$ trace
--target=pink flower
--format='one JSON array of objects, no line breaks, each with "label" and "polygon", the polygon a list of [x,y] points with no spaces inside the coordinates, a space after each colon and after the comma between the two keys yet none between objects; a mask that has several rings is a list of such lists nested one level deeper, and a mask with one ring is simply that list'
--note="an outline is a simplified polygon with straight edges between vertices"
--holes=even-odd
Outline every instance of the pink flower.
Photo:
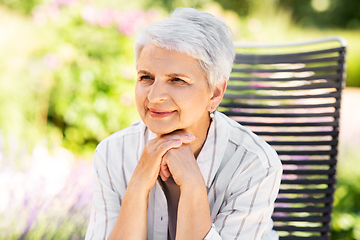
[{"label": "pink flower", "polygon": [[77,0],[53,0],[53,3],[58,6],[67,5],[69,5],[76,1]]},{"label": "pink flower", "polygon": [[122,12],[118,17],[118,27],[119,31],[126,35],[132,35],[136,33],[136,31],[140,26],[145,25],[146,21],[146,16],[143,11],[134,10],[130,10],[132,11]]},{"label": "pink flower", "polygon": [[143,27],[147,24],[154,21],[159,18],[159,12],[153,9],[152,10],[146,11],[134,10],[130,10],[125,12],[119,13],[119,15],[117,18],[117,23],[119,31],[124,34],[130,36],[130,35],[134,35],[138,29]]},{"label": "pink flower", "polygon": [[97,13],[97,25],[101,26],[102,27],[108,27],[112,25],[115,21],[116,11],[111,9],[103,9]]},{"label": "pink flower", "polygon": [[94,6],[87,5],[82,8],[81,15],[83,19],[87,22],[92,25],[96,25],[97,23],[97,11]]},{"label": "pink flower", "polygon": [[56,55],[52,54],[46,54],[43,58],[44,63],[46,67],[48,67],[50,69],[55,69],[59,67],[60,65],[60,60]]}]

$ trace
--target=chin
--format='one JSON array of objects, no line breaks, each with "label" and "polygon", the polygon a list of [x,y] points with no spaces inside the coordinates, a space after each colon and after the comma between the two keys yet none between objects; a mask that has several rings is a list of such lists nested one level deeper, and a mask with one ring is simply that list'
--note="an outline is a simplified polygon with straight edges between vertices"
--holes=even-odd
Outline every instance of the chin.
[{"label": "chin", "polygon": [[147,126],[149,130],[157,135],[163,135],[168,134],[177,130],[179,129],[167,127],[161,126],[151,126],[147,125]]}]

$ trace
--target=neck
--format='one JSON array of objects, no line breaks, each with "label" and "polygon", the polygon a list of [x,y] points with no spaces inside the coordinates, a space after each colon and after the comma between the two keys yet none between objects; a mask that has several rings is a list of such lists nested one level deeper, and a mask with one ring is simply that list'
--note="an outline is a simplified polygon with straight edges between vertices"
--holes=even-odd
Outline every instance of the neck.
[{"label": "neck", "polygon": [[209,121],[205,124],[204,125],[202,131],[198,131],[198,134],[195,135],[195,139],[191,144],[190,142],[190,146],[195,157],[196,160],[198,156],[201,151],[202,148],[206,140],[208,133],[209,128],[210,128],[211,121],[209,118]]}]

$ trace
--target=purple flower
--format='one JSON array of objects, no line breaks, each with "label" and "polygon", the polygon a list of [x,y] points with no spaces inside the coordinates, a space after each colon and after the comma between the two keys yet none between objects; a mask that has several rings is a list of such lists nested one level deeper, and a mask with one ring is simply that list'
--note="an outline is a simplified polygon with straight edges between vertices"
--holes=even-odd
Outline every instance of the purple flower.
[{"label": "purple flower", "polygon": [[33,226],[36,216],[38,212],[38,206],[33,206],[31,209],[30,215],[28,217],[25,229],[23,231],[19,239],[23,239],[29,231],[32,226]]}]

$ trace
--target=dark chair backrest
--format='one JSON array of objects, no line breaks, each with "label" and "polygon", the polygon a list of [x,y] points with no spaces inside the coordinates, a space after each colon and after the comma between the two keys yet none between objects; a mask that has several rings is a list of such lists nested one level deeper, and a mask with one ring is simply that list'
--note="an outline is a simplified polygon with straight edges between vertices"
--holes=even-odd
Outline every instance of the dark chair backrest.
[{"label": "dark chair backrest", "polygon": [[219,110],[250,129],[265,140],[277,151],[283,164],[284,170],[278,197],[276,201],[273,215],[274,229],[278,231],[281,240],[299,239],[316,240],[330,239],[330,225],[335,185],[335,175],[336,171],[341,93],[344,86],[344,73],[346,42],[343,38],[335,36],[312,41],[273,45],[263,45],[235,43],[237,53],[232,72],[224,98],[220,105]]}]

